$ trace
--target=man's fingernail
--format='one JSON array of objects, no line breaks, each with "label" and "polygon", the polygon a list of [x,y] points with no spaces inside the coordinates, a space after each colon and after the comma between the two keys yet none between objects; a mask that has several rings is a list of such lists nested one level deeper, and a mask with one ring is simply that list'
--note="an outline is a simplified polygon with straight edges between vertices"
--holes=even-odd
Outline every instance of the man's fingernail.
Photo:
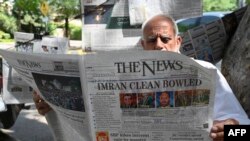
[{"label": "man's fingernail", "polygon": [[211,133],[211,137],[214,138],[216,137],[216,134],[215,133]]}]

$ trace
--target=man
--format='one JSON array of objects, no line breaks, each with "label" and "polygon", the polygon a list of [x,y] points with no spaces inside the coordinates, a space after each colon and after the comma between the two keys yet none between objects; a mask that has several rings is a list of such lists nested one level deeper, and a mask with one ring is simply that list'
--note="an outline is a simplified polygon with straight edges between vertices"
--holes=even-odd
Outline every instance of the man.
[{"label": "man", "polygon": [[[246,114],[237,100],[227,82],[221,73],[217,70],[217,77],[215,81],[216,85],[215,95],[214,116],[214,121],[213,126],[210,133],[211,138],[215,141],[224,140],[224,125],[250,124],[250,122]],[[172,18],[165,15],[156,15],[145,22],[142,27],[143,32],[143,36],[141,41],[142,45],[145,50],[158,50],[175,52],[179,52],[180,45],[182,40],[180,36],[177,36],[178,32],[176,24]],[[49,111],[45,109],[46,105],[47,104],[42,101],[40,105],[35,104],[40,114],[44,114]],[[199,64],[207,68],[212,68],[216,69],[216,67],[210,63],[204,61],[194,60]],[[39,101],[41,100],[36,100],[37,96],[34,100]]]},{"label": "man", "polygon": [[121,108],[136,108],[136,104],[135,106],[133,103],[132,95],[130,94],[125,94],[123,97],[123,104],[121,104]]},{"label": "man", "polygon": [[148,92],[150,93],[139,93],[138,96],[138,108],[155,108],[155,94],[152,92]]},{"label": "man", "polygon": [[[217,69],[216,88],[215,94],[214,117],[214,121],[213,126],[210,133],[210,137],[215,141],[224,139],[224,125],[250,124],[250,122],[246,114],[237,100],[227,82],[221,73]],[[182,41],[181,37],[177,35],[178,31],[176,24],[172,18],[168,16],[164,15],[156,15],[145,22],[142,27],[143,32],[143,36],[141,41],[142,45],[145,50],[160,50],[165,51],[178,52]],[[196,60],[199,64],[207,68],[212,68],[216,69],[216,67],[210,63],[204,61],[200,61]]]},{"label": "man", "polygon": [[159,106],[157,107],[163,108],[170,107],[170,98],[169,94],[165,91],[166,92],[162,92],[159,97]]}]

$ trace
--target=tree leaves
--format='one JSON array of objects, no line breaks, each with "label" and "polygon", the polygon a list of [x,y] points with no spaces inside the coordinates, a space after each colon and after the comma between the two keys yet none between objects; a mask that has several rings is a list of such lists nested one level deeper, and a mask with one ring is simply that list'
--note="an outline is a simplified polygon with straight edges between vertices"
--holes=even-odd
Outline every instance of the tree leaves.
[{"label": "tree leaves", "polygon": [[236,9],[237,7],[237,1],[233,0],[203,0],[203,10],[204,12],[211,11],[232,11]]}]

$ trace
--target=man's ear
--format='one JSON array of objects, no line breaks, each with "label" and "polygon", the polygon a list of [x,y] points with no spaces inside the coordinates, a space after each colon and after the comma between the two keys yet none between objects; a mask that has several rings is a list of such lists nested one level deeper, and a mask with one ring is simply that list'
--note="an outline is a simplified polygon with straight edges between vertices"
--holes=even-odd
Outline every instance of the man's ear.
[{"label": "man's ear", "polygon": [[143,39],[141,37],[140,41],[143,48],[144,49],[145,48],[145,44]]},{"label": "man's ear", "polygon": [[178,46],[178,50],[179,50],[182,43],[182,39],[181,36],[178,35],[176,38],[176,45]]}]

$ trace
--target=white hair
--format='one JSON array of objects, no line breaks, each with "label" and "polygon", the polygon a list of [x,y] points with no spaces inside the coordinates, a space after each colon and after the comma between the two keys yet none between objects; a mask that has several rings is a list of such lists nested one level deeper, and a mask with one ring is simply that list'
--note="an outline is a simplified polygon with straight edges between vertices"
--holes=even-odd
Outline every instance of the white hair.
[{"label": "white hair", "polygon": [[[149,18],[145,21],[143,23],[141,28],[142,32],[143,33],[147,24],[153,19],[156,17],[162,17],[167,19],[171,24],[173,28],[175,35],[177,36],[179,33],[177,25],[175,21],[171,16],[163,14],[159,14],[155,15]],[[142,38],[143,40],[143,35]]]}]

